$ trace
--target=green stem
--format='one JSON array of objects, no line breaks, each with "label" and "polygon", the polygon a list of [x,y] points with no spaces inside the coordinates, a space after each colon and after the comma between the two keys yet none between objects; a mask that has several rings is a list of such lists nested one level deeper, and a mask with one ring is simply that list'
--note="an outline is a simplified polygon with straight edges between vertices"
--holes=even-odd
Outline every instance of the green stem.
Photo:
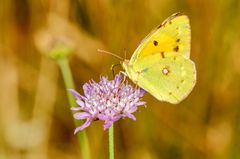
[{"label": "green stem", "polygon": [[[76,106],[75,99],[73,96],[67,89],[71,89],[70,88],[74,89],[74,84],[72,76],[71,71],[67,58],[63,58],[58,60],[58,63],[60,67],[64,81],[67,93],[67,98],[68,96],[69,103],[71,107]],[[81,131],[77,133],[78,141],[81,149],[82,157],[82,158],[86,159],[90,159],[90,153],[88,140],[85,131]],[[80,124],[77,120],[74,120],[75,127],[76,126]],[[73,112],[71,110],[72,114],[73,116]]]},{"label": "green stem", "polygon": [[109,129],[109,159],[114,159],[114,126],[112,123],[112,125]]}]

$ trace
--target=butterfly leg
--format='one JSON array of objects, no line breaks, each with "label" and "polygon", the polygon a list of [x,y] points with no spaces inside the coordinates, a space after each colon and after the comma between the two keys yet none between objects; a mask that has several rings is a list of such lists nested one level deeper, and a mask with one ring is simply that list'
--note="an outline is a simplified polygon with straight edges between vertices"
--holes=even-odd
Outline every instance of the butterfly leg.
[{"label": "butterfly leg", "polygon": [[123,79],[121,83],[121,85],[125,82],[127,75],[125,72],[121,71],[120,72],[122,75],[123,73]]},{"label": "butterfly leg", "polygon": [[112,64],[110,70],[111,68],[111,70],[114,78],[115,75],[114,68],[119,65],[122,65],[120,64]]}]

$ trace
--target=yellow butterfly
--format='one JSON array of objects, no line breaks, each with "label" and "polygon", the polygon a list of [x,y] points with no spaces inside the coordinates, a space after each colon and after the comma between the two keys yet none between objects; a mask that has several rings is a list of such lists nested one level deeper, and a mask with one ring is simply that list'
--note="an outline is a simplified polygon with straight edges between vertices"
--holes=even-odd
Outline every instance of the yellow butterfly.
[{"label": "yellow butterfly", "polygon": [[148,92],[160,101],[164,101],[176,104],[178,103],[188,96],[188,95],[192,90],[195,85],[196,81],[196,71],[194,62],[190,60],[190,26],[188,17],[185,15],[180,13],[176,13],[168,18],[148,35],[140,44],[133,54],[130,60],[123,60],[122,65],[126,74],[133,82]]}]

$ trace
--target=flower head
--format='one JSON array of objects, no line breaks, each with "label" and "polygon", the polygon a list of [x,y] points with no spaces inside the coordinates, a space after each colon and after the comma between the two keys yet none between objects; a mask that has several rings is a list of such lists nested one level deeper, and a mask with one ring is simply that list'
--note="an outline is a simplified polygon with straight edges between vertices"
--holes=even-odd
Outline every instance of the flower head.
[{"label": "flower head", "polygon": [[135,116],[132,113],[136,111],[138,106],[144,105],[146,103],[140,100],[143,95],[144,95],[145,91],[140,88],[131,86],[127,81],[123,81],[121,74],[117,74],[114,80],[108,80],[108,78],[104,76],[100,77],[100,82],[98,83],[92,80],[90,82],[83,85],[84,96],[80,95],[79,93],[72,89],[70,89],[71,93],[75,96],[78,107],[72,107],[71,110],[78,111],[74,113],[74,118],[78,120],[86,120],[84,124],[76,128],[74,134],[84,129],[90,125],[92,121],[97,120],[104,120],[104,130],[109,128],[113,123],[121,118],[126,117],[136,120]]}]

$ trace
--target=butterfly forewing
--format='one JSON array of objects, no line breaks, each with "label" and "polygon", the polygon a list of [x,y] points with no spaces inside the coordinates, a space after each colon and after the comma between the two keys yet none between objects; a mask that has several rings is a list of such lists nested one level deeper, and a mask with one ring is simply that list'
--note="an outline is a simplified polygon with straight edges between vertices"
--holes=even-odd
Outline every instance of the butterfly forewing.
[{"label": "butterfly forewing", "polygon": [[183,57],[189,58],[190,54],[190,29],[189,20],[187,16],[179,13],[176,13],[167,19],[160,25],[156,28],[141,42],[139,46],[134,53],[130,61],[130,64],[133,64],[139,59],[152,54],[162,52],[176,52],[180,55],[185,56]]}]

